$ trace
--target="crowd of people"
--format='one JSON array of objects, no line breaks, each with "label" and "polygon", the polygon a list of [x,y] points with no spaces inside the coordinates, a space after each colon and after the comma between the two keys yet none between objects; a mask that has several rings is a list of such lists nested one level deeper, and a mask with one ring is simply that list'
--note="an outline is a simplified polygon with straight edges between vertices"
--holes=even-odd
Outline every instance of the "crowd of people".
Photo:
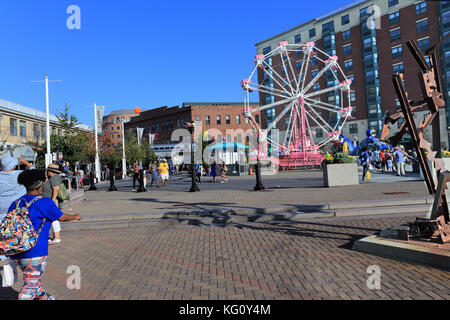
[{"label": "crowd of people", "polygon": [[[143,190],[141,189],[147,190],[148,183],[150,183],[149,187],[152,188],[154,184],[156,188],[163,188],[167,187],[170,175],[180,174],[185,171],[189,173],[191,172],[191,166],[186,164],[176,165],[172,165],[168,163],[167,159],[163,158],[159,162],[155,159],[149,166],[141,165],[136,161],[131,164],[130,169],[132,173],[133,181],[133,191]],[[220,174],[221,178],[220,183],[225,183],[229,181],[227,174],[228,169],[224,161],[222,159],[218,164],[214,157],[211,157],[210,164],[207,165],[202,163],[196,162],[194,165],[194,174],[197,183],[201,183],[203,176],[211,176],[211,182],[217,182],[216,177]]]},{"label": "crowd of people", "polygon": [[403,146],[395,149],[391,148],[370,150],[366,147],[363,147],[359,156],[360,163],[363,167],[363,173],[362,180],[365,181],[367,174],[371,170],[377,170],[384,173],[394,173],[398,176],[405,176],[405,165],[408,164],[412,165],[417,159],[417,155],[414,150],[407,152],[405,151]]}]

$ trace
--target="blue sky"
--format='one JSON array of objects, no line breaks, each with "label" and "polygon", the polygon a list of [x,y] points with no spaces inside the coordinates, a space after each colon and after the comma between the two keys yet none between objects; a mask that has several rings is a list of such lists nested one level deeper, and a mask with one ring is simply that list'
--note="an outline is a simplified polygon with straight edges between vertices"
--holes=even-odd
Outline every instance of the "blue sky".
[{"label": "blue sky", "polygon": [[[150,109],[166,105],[173,106],[189,101],[201,102],[220,101],[243,101],[243,92],[239,84],[252,70],[256,43],[353,1],[348,0],[294,1],[261,0],[257,1],[234,1],[199,0],[187,1],[115,0],[0,0],[0,36],[2,47],[0,51],[0,98],[45,111],[45,93],[43,83],[32,83],[31,80],[43,80],[46,72],[50,78],[64,81],[50,84],[50,112],[55,113],[68,103],[72,111],[82,123],[93,125],[93,102],[106,106],[106,113],[118,109],[139,107]],[[81,30],[69,30],[66,26],[66,21],[70,15],[65,12],[70,5],[78,5],[81,10]],[[255,93],[253,100],[258,101]]]}]

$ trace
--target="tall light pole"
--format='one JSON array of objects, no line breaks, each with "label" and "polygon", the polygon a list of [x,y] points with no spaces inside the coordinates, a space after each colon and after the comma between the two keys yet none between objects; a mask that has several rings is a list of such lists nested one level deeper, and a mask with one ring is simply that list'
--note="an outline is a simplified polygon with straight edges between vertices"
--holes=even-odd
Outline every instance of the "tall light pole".
[{"label": "tall light pole", "polygon": [[[46,102],[46,147],[45,164],[46,169],[51,162],[52,164],[52,159],[50,145],[50,127],[49,96],[49,89],[48,82],[49,84],[48,74],[45,75],[45,81],[44,79],[45,84]],[[61,80],[51,80],[51,82],[61,82]],[[44,81],[31,81],[34,82],[42,82]]]},{"label": "tall light pole", "polygon": [[94,112],[95,136],[95,146],[96,150],[95,161],[95,172],[98,180],[101,175],[100,166],[100,162],[98,146],[98,127],[97,110],[97,106],[95,101],[94,103]]},{"label": "tall light pole", "polygon": [[123,151],[122,166],[123,171],[122,174],[122,178],[125,179],[126,179],[127,174],[126,176],[127,169],[126,162],[125,144],[125,131],[124,127],[125,121],[124,119],[122,122],[122,147]]}]

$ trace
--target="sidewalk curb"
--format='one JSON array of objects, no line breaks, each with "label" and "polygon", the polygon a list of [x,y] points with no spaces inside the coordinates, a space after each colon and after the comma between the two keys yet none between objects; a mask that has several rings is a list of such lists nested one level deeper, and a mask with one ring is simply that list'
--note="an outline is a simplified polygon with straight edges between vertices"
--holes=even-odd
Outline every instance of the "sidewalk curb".
[{"label": "sidewalk curb", "polygon": [[226,207],[210,209],[178,210],[155,212],[147,212],[83,216],[83,221],[77,222],[63,223],[63,230],[69,231],[88,230],[111,229],[152,226],[168,226],[188,224],[194,225],[205,224],[215,224],[253,222],[265,222],[278,221],[293,222],[314,219],[341,217],[352,217],[365,216],[388,215],[415,213],[419,215],[425,215],[431,211],[433,200],[429,197],[422,198],[406,198],[396,199],[374,200],[355,202],[344,202],[324,204],[316,204],[264,207]]}]

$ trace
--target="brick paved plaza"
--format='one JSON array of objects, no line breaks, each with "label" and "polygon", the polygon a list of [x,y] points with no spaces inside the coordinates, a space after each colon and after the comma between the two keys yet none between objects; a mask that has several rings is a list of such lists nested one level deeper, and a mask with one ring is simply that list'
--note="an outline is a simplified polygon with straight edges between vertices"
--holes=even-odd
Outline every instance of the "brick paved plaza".
[{"label": "brick paved plaza", "polygon": [[[65,233],[63,243],[50,248],[48,265],[43,279],[44,287],[60,299],[171,299],[216,299],[221,300],[252,299],[356,299],[450,299],[450,273],[436,269],[382,258],[350,250],[355,240],[378,231],[411,220],[408,216],[391,218],[344,218],[312,220],[295,224],[278,224],[274,225],[258,223],[200,226],[163,227],[135,230]],[[67,267],[75,264],[81,268],[81,290],[68,290],[65,285],[68,277]],[[381,290],[369,290],[365,284],[370,275],[365,271],[372,265],[380,266],[381,273]],[[12,289],[1,289],[0,298],[5,299],[14,299],[21,284],[21,279]]]}]

